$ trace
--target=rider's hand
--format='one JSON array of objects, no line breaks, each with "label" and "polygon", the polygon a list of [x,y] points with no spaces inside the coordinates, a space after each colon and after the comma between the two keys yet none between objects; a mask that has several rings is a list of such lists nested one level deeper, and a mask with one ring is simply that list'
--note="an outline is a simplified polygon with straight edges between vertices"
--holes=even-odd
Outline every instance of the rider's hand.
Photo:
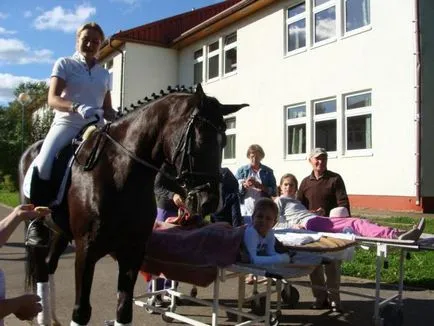
[{"label": "rider's hand", "polygon": [[87,119],[97,114],[98,110],[97,108],[94,108],[90,106],[84,105],[86,104],[81,104],[77,109],[77,113],[79,113],[82,117],[83,119]]},{"label": "rider's hand", "polygon": [[184,203],[182,197],[178,194],[175,193],[173,197],[173,201],[175,204],[175,205],[179,207],[184,206]]}]

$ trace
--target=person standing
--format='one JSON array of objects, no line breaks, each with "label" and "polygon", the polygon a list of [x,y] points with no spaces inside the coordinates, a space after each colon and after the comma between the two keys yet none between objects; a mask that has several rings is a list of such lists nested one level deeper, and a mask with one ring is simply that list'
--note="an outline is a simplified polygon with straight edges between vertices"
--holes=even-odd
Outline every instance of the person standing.
[{"label": "person standing", "polygon": [[262,197],[271,197],[276,195],[276,188],[277,190],[276,180],[272,169],[261,163],[262,159],[266,156],[261,146],[257,144],[253,144],[248,147],[247,153],[247,157],[250,161],[250,164],[242,166],[236,171],[236,177],[238,181],[241,207],[241,213],[244,219],[244,223],[249,224],[251,223],[251,217],[254,210],[255,202]]},{"label": "person standing", "polygon": [[[314,148],[309,155],[309,162],[312,166],[312,170],[311,174],[303,179],[297,193],[297,199],[310,211],[320,216],[329,216],[331,210],[336,207],[345,207],[348,211],[350,217],[350,205],[343,179],[340,175],[327,169],[328,154],[324,148]],[[312,306],[313,309],[331,308],[332,311],[342,311],[339,291],[341,272],[341,261],[334,260],[329,264],[316,268],[310,275],[310,279],[313,286],[312,290],[315,298],[315,302]],[[317,288],[318,287],[330,289],[330,291]]]},{"label": "person standing", "polygon": [[[94,121],[98,121],[99,126],[103,124],[103,117],[108,120],[114,120],[116,112],[112,108],[110,92],[110,79],[108,71],[97,63],[96,55],[105,37],[102,28],[94,22],[90,22],[78,27],[76,34],[76,52],[70,57],[59,58],[54,64],[51,76],[48,97],[48,105],[55,110],[55,117],[48,133],[45,138],[40,152],[35,161],[35,165],[32,174],[30,197],[31,202],[37,206],[49,206],[55,196],[51,189],[50,178],[55,155],[75,137],[84,126]],[[49,231],[40,220],[31,225],[28,232],[27,246],[44,247],[48,246]]]}]

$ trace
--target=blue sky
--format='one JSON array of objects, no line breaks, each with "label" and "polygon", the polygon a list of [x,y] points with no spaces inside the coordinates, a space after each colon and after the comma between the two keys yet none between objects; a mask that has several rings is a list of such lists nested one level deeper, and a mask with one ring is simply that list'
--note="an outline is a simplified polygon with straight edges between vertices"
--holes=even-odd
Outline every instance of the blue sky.
[{"label": "blue sky", "polygon": [[119,31],[136,27],[157,20],[175,15],[183,12],[221,2],[223,0],[91,0],[87,1],[67,0],[0,0],[0,105],[4,105],[13,100],[13,91],[20,82],[48,80],[54,60],[59,57],[71,55],[74,51],[75,43],[75,29],[84,22],[95,21],[101,25],[106,35],[109,36]]}]

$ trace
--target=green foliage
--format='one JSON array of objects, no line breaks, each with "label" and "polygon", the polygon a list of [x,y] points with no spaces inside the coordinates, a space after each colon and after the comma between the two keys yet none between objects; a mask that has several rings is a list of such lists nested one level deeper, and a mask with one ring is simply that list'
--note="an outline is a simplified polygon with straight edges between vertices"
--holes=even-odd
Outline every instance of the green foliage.
[{"label": "green foliage", "polygon": [[[407,259],[404,263],[404,284],[407,286],[415,286],[430,289],[434,289],[434,251],[423,251],[419,252],[410,252],[411,259]],[[371,250],[365,250],[361,248],[357,248],[355,258],[349,262],[345,262],[342,266],[342,274],[362,278],[375,280],[376,270],[376,252],[373,247]],[[388,269],[382,269],[381,277],[383,282],[390,283],[397,283],[399,279],[399,261],[400,257],[399,253],[396,249],[388,252]],[[378,224],[401,228],[408,229],[417,222],[417,219],[406,217],[392,217],[390,218],[380,218],[374,219]],[[434,219],[427,218],[424,233],[434,233]]]},{"label": "green foliage", "polygon": [[[33,142],[44,137],[49,128],[53,117],[52,113],[40,116],[34,113],[39,109],[47,106],[48,85],[44,82],[29,82],[27,83],[22,83],[15,89],[14,94],[17,98],[21,92],[26,92],[30,95],[31,101],[23,106],[17,101],[10,102],[8,106],[0,108],[0,153],[7,153],[7,155],[2,155],[0,162],[0,170],[2,175],[10,175],[15,188],[17,190],[17,169],[19,160],[22,152],[21,145],[23,144],[24,149],[28,147]],[[5,187],[5,185],[0,184],[0,187]],[[39,117],[34,120],[34,116]],[[6,187],[10,187],[9,183]]]},{"label": "green foliage", "polygon": [[18,192],[9,192],[1,190],[0,191],[0,203],[4,204],[8,206],[13,207],[17,206],[19,203],[19,196]]},{"label": "green foliage", "polygon": [[17,190],[14,180],[11,175],[4,175],[2,178],[2,182],[0,185],[0,189],[7,192],[13,192]]}]

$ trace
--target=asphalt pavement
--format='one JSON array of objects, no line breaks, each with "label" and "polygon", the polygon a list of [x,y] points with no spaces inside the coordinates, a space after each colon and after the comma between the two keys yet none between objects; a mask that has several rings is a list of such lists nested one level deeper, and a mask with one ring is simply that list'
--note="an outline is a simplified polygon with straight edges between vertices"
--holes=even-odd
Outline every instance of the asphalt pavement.
[{"label": "asphalt pavement", "polygon": [[[300,293],[300,302],[295,309],[284,309],[280,321],[280,325],[307,325],[336,326],[352,325],[359,326],[372,325],[375,283],[372,281],[348,277],[342,277],[342,290],[358,294],[358,296],[342,294],[345,313],[332,313],[326,310],[309,310],[312,298],[309,287],[296,285]],[[114,319],[116,308],[117,264],[108,256],[99,261],[96,267],[91,299],[93,310],[90,325],[104,325],[105,320]],[[12,235],[7,244],[0,249],[0,267],[4,270],[6,277],[6,289],[7,297],[16,296],[23,293],[24,275],[24,248],[23,243],[24,227],[20,226]],[[74,254],[73,247],[69,247],[61,259],[55,276],[57,289],[56,311],[62,325],[69,325],[74,301]],[[434,292],[429,290],[410,288],[404,290],[403,325],[414,326],[433,325],[434,307]],[[176,311],[206,323],[211,323],[211,309],[189,304],[177,307]],[[142,308],[135,305],[133,325],[150,325],[154,326],[167,325],[158,314],[150,315]],[[236,306],[237,288],[236,278],[223,283],[220,289],[221,297],[225,303]],[[199,288],[198,297],[204,299],[212,299],[212,286],[205,288]],[[28,325],[28,323],[20,321],[13,316],[5,318],[5,325],[11,326],[20,325]],[[145,292],[145,282],[139,277],[135,290],[136,296]],[[219,325],[234,325],[233,321],[228,320],[222,311],[219,315]],[[382,296],[389,296],[395,293],[396,287],[388,286],[382,292]],[[0,205],[0,219],[9,213],[10,209]],[[180,289],[188,294],[192,286],[186,284],[181,284]],[[307,286],[307,276],[296,280]],[[251,287],[247,286],[247,291],[251,291]]]}]

